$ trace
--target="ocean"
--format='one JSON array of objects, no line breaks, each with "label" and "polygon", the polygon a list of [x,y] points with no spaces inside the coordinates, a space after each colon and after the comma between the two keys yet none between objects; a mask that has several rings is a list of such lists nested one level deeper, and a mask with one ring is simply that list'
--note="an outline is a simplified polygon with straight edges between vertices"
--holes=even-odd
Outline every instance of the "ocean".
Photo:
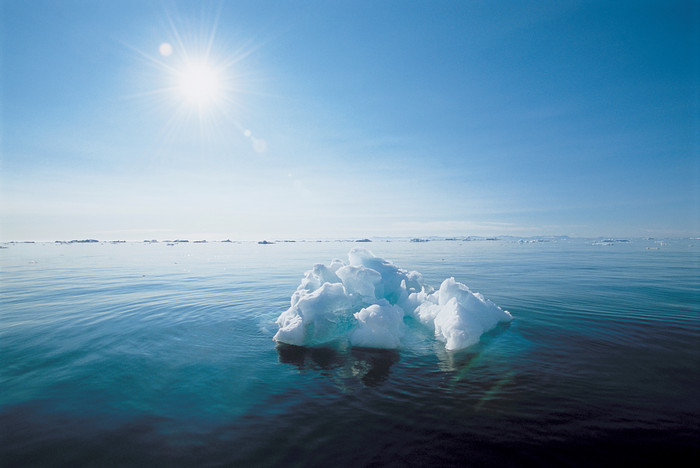
[{"label": "ocean", "polygon": [[420,271],[426,283],[436,286],[451,276],[511,313],[514,320],[482,336],[478,344],[459,351],[447,351],[431,330],[408,318],[400,349],[357,348],[340,341],[309,348],[275,343],[276,318],[290,306],[290,297],[312,265],[346,257],[354,242],[200,243],[5,243],[0,250],[0,465],[10,467],[53,466],[241,466],[245,467],[472,466],[690,466],[700,463],[700,239],[505,239],[495,240],[377,241],[361,245],[403,269]]}]

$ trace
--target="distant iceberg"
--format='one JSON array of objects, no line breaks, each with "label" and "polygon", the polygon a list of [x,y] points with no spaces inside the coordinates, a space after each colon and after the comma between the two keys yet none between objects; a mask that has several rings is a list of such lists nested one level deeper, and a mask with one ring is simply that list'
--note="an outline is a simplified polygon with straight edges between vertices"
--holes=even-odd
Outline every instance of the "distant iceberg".
[{"label": "distant iceberg", "polygon": [[307,272],[291,298],[291,306],[279,316],[276,322],[279,328],[274,337],[274,341],[299,346],[316,346],[346,337],[352,346],[395,349],[401,347],[401,339],[405,328],[404,317],[409,315],[434,331],[436,338],[444,343],[447,350],[463,349],[477,343],[482,335],[500,323],[512,320],[511,314],[452,278],[445,279],[437,291],[425,284],[420,273],[404,270],[386,260],[375,256],[368,250],[358,247],[350,250],[347,263],[336,259],[328,265],[317,264]]}]

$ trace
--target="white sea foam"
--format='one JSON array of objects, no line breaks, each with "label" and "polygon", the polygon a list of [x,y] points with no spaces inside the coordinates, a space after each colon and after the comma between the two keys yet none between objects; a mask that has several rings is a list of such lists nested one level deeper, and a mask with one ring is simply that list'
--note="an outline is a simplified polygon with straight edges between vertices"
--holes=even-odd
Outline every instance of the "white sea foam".
[{"label": "white sea foam", "polygon": [[299,286],[292,296],[290,308],[281,314],[277,320],[279,328],[274,337],[274,341],[301,346],[315,346],[345,337],[353,346],[396,349],[400,347],[405,327],[403,319],[408,315],[434,330],[436,338],[444,342],[447,350],[463,349],[476,343],[484,333],[496,327],[498,323],[512,320],[511,314],[452,278],[445,279],[437,291],[425,283],[419,272],[404,270],[362,248],[353,248],[348,255],[348,263],[336,259],[328,265],[318,264],[306,273]]}]

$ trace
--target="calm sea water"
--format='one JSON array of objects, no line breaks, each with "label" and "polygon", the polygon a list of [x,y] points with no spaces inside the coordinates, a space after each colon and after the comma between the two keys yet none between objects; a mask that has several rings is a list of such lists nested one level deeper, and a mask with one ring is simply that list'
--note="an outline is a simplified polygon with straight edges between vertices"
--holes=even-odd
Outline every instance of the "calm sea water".
[{"label": "calm sea water", "polygon": [[418,270],[434,287],[451,275],[514,314],[514,322],[489,334],[475,347],[451,354],[424,329],[409,321],[403,348],[397,351],[348,348],[342,344],[311,350],[274,344],[275,318],[285,309],[304,272],[316,264],[344,257],[355,244],[315,242],[266,245],[238,243],[176,244],[6,244],[0,253],[0,466],[577,466],[692,465],[700,460],[700,240],[663,240],[640,240],[596,246],[588,239],[521,244],[513,241],[377,242],[362,245],[405,269]]}]

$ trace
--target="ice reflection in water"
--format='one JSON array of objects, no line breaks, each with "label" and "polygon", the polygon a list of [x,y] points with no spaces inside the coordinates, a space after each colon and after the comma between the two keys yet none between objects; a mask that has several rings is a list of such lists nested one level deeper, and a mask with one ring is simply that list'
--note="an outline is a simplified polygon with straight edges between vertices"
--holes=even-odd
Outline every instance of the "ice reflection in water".
[{"label": "ice reflection in water", "polygon": [[278,343],[276,347],[280,363],[295,365],[299,370],[316,369],[333,380],[340,383],[349,380],[356,380],[369,387],[374,387],[386,381],[390,374],[392,366],[400,361],[400,354],[398,350],[392,350],[361,348],[339,349],[332,347],[314,347],[308,348]]}]

